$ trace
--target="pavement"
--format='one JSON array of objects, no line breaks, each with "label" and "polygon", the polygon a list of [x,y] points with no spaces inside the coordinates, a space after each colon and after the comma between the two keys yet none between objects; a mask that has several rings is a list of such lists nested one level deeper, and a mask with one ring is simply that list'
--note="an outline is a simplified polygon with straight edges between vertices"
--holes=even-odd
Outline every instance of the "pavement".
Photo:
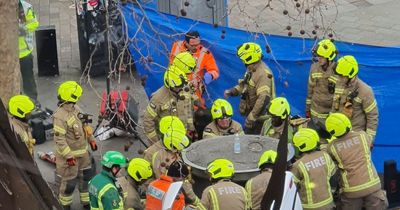
[{"label": "pavement", "polygon": [[[57,101],[56,92],[60,83],[66,80],[79,80],[86,81],[81,76],[79,56],[78,40],[75,11],[72,0],[30,0],[35,10],[41,25],[55,25],[57,37],[58,54],[60,73],[59,77],[37,77],[36,59],[35,63],[35,72],[38,86],[39,100],[43,106],[55,110]],[[376,45],[400,45],[400,33],[396,32],[400,30],[399,13],[400,5],[397,0],[338,0],[340,11],[337,20],[334,24],[336,34],[341,40]],[[252,17],[244,18],[238,8],[230,10],[229,16],[230,26],[243,29],[247,28],[264,31],[273,34],[286,34],[285,28],[288,23],[286,17],[279,18],[282,8],[277,5],[274,10],[261,14],[258,21],[259,27],[245,26],[246,21]],[[101,92],[106,88],[105,77],[97,77],[84,84],[84,94],[78,105],[86,112],[94,115],[94,122],[96,122]],[[126,142],[127,138],[116,137],[106,141],[99,142],[99,150],[93,153],[94,158],[98,161],[103,153],[108,150],[118,150],[130,157],[139,156],[138,150],[145,148],[136,140],[128,152],[123,152],[123,146]],[[139,103],[141,115],[147,104],[147,97],[138,79],[134,73],[124,73],[121,77],[120,87],[130,86],[130,92]],[[56,191],[55,183],[54,166],[35,158],[43,176]],[[245,13],[256,14],[260,7],[260,2],[267,2],[256,0],[229,0],[229,5],[241,4],[246,1],[248,5],[244,9]],[[35,147],[35,151],[53,151],[54,144],[51,140]],[[72,209],[80,209],[78,194],[76,192]],[[117,84],[113,83],[112,87],[116,88]],[[97,165],[98,171],[101,166]],[[278,3],[283,1],[272,1]]]}]

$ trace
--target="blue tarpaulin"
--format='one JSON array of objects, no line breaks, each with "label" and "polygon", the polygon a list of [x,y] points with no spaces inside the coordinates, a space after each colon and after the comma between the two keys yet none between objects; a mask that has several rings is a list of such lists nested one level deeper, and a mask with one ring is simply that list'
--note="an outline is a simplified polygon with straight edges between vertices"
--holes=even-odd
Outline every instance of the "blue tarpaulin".
[{"label": "blue tarpaulin", "polygon": [[[272,50],[271,54],[264,53],[264,60],[274,72],[277,88],[277,95],[287,97],[291,105],[292,114],[304,115],[308,76],[311,63],[311,49],[315,40],[272,35],[264,35],[230,28],[215,26],[197,21],[159,13],[152,9],[145,9],[131,5],[127,5],[122,8],[128,28],[128,32],[130,40],[130,50],[136,63],[138,74],[149,76],[145,89],[148,96],[163,85],[162,77],[168,62],[168,55],[174,41],[183,40],[183,34],[190,30],[198,30],[201,35],[202,43],[212,51],[220,70],[220,78],[206,87],[209,95],[207,103],[210,104],[212,100],[223,97],[223,91],[234,86],[243,75],[245,71],[245,67],[236,55],[236,47],[244,42],[253,41],[263,46],[269,45]],[[397,122],[400,118],[400,91],[400,48],[372,46],[342,42],[336,42],[340,55],[354,55],[360,64],[359,77],[373,88],[379,109],[379,124],[373,154],[373,160],[379,172],[383,172],[383,161],[390,159],[400,161],[400,142],[397,138]],[[242,123],[244,119],[238,112],[238,104],[239,100],[237,97],[228,99],[236,110],[234,118]]]}]

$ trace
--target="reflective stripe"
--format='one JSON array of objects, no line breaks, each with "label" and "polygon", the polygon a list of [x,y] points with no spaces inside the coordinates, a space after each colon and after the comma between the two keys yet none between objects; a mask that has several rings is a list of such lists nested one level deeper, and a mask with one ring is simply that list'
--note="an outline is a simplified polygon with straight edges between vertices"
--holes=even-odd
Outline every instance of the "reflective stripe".
[{"label": "reflective stripe", "polygon": [[21,140],[25,143],[29,143],[29,138],[27,133],[25,132],[24,131],[21,137],[23,138]]},{"label": "reflective stripe", "polygon": [[70,117],[67,121],[67,125],[70,126],[74,123],[76,119],[75,118],[73,115],[72,117]]},{"label": "reflective stripe", "polygon": [[242,190],[243,195],[245,199],[245,209],[247,209],[245,210],[250,209],[249,204],[249,202],[246,190],[243,188],[241,188]]},{"label": "reflective stripe", "polygon": [[154,109],[149,106],[151,105],[147,106],[147,111],[150,115],[151,116],[154,118],[158,115],[157,114]]},{"label": "reflective stripe", "polygon": [[196,196],[195,200],[193,204],[194,205],[198,208],[196,209],[203,210],[207,210],[201,202],[199,198]]},{"label": "reflective stripe", "polygon": [[334,76],[331,76],[327,79],[330,81],[334,83],[336,83],[338,79],[338,78]]},{"label": "reflective stripe", "polygon": [[123,196],[125,200],[128,196],[128,192],[123,192]]},{"label": "reflective stripe", "polygon": [[[331,148],[333,155],[337,161],[338,162],[337,164],[339,168],[344,168],[340,158],[339,157],[336,150],[335,146],[332,146]],[[341,174],[341,175],[343,182],[344,188],[349,187],[348,181],[347,178],[347,173],[344,169]]]},{"label": "reflective stripe", "polygon": [[188,124],[193,124],[194,122],[193,123],[193,118],[188,118],[187,121]]},{"label": "reflective stripe", "polygon": [[66,133],[66,130],[56,125],[53,126],[54,131],[59,133],[63,135],[67,134]]},{"label": "reflective stripe", "polygon": [[71,154],[75,156],[86,154],[88,150],[88,147],[86,143],[86,147],[83,149],[71,151]]},{"label": "reflective stripe", "polygon": [[206,135],[211,136],[218,136],[216,134],[209,132],[204,131],[203,133],[203,137],[206,133]]},{"label": "reflective stripe", "polygon": [[368,134],[374,136],[376,135],[376,131],[368,128],[366,130],[367,135]]},{"label": "reflective stripe", "polygon": [[260,95],[262,92],[266,91],[268,94],[270,91],[270,86],[269,88],[266,84],[265,86],[262,86],[257,89],[256,94],[256,95]]},{"label": "reflective stripe", "polygon": [[360,135],[361,139],[362,145],[364,149],[365,158],[367,162],[367,168],[370,181],[371,180],[373,180],[374,176],[372,168],[370,163],[372,162],[371,157],[370,159],[370,155],[368,155],[370,152],[370,150],[368,142],[365,136],[364,135]]},{"label": "reflective stripe", "polygon": [[357,192],[363,190],[380,183],[380,181],[379,177],[376,178],[368,182],[361,185],[356,186],[352,187],[348,187],[343,189],[344,192]]},{"label": "reflective stripe", "polygon": [[109,183],[105,185],[99,192],[97,200],[99,208],[99,209],[103,209],[102,198],[105,193],[109,190],[113,188],[116,190],[117,190],[114,185],[113,185]]},{"label": "reflective stripe", "polygon": [[315,117],[324,119],[328,117],[329,114],[321,114],[312,109],[310,111],[312,116]]},{"label": "reflective stripe", "polygon": [[344,93],[344,89],[340,88],[335,88],[335,92],[333,93],[338,94],[343,94]]},{"label": "reflective stripe", "polygon": [[331,194],[329,195],[331,196],[327,199],[323,201],[317,203],[311,204],[302,204],[303,208],[318,208],[326,205],[333,202],[333,199]]},{"label": "reflective stripe", "polygon": [[152,166],[156,165],[155,164],[156,157],[159,152],[160,151],[158,151],[154,153],[152,157]]},{"label": "reflective stripe", "polygon": [[251,209],[253,207],[252,204],[253,206],[252,201],[252,182],[253,180],[251,179],[246,183],[245,188],[247,192],[248,204]]},{"label": "reflective stripe", "polygon": [[308,173],[307,170],[304,165],[303,162],[300,162],[299,167],[300,171],[301,171],[304,178],[304,185],[306,189],[307,204],[308,203],[309,203],[313,204],[312,191],[313,186],[311,186],[312,184]]},{"label": "reflective stripe", "polygon": [[80,201],[83,202],[89,202],[90,201],[89,198],[89,193],[87,192],[82,192],[84,193],[80,193]]},{"label": "reflective stripe", "polygon": [[174,52],[173,53],[174,57],[178,54],[179,54],[181,46],[182,46],[183,42],[184,41],[179,41],[178,40],[177,45]]},{"label": "reflective stripe", "polygon": [[218,199],[216,195],[216,193],[212,187],[209,192],[211,197],[212,206],[214,207],[213,210],[219,210],[219,204]]},{"label": "reflective stripe", "polygon": [[64,206],[67,206],[71,204],[73,200],[73,195],[69,196],[62,196],[60,193],[59,198],[60,204]]},{"label": "reflective stripe", "polygon": [[201,51],[196,63],[196,68],[195,73],[198,73],[200,70],[201,64],[204,58],[205,53],[209,50],[208,49],[204,47],[202,47]]},{"label": "reflective stripe", "polygon": [[311,104],[311,99],[306,99],[306,104]]},{"label": "reflective stripe", "polygon": [[354,100],[355,101],[359,103],[362,103],[362,99],[358,97],[355,97]]},{"label": "reflective stripe", "polygon": [[323,75],[323,73],[312,73],[311,76],[313,79],[317,78],[321,78]]},{"label": "reflective stripe", "polygon": [[64,149],[60,148],[58,148],[56,149],[58,153],[62,156],[65,156],[71,152],[71,150],[69,146],[66,146]]},{"label": "reflective stripe", "polygon": [[366,108],[363,110],[367,113],[368,113],[372,111],[376,106],[377,104],[375,99],[374,102]]},{"label": "reflective stripe", "polygon": [[147,133],[146,132],[146,136],[150,139],[151,139],[157,136],[157,134],[155,130],[151,131],[153,132]]}]

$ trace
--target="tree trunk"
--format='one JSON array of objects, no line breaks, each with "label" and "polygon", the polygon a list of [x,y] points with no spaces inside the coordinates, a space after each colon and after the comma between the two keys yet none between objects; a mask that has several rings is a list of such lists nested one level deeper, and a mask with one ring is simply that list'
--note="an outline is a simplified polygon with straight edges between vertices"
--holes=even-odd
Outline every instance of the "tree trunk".
[{"label": "tree trunk", "polygon": [[17,2],[19,1],[13,0],[0,0],[0,12],[1,16],[0,21],[0,84],[0,98],[2,98],[5,105],[8,103],[9,98],[13,95],[20,93],[20,71],[18,51],[18,29]]}]

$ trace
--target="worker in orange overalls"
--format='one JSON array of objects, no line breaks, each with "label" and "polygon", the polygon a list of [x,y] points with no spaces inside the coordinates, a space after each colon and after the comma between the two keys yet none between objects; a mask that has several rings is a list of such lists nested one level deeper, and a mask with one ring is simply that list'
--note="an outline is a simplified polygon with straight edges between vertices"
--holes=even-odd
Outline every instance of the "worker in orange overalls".
[{"label": "worker in orange overalls", "polygon": [[204,85],[208,85],[219,77],[219,70],[213,55],[209,49],[205,47],[201,44],[200,36],[199,32],[195,31],[191,31],[185,34],[185,40],[175,42],[172,47],[170,56],[169,63],[172,64],[175,56],[182,52],[186,51],[191,53],[197,60],[196,66],[193,71],[188,77],[189,81],[192,83],[195,88],[195,92],[198,97],[201,101],[203,106],[205,105],[205,101],[202,96],[204,89]]}]

